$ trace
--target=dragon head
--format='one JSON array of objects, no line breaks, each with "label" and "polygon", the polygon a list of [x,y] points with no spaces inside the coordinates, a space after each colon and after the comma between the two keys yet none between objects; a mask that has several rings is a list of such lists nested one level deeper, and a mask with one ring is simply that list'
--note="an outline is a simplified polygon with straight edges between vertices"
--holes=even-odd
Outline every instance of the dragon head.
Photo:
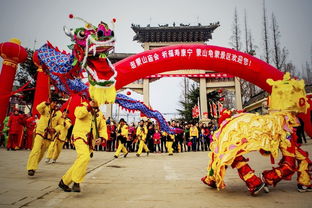
[{"label": "dragon head", "polygon": [[[114,35],[114,31],[109,28],[108,24],[101,21],[97,27],[79,17],[75,17],[71,14],[68,16],[73,19],[77,19],[82,21],[85,23],[84,27],[73,29],[68,29],[65,25],[63,29],[66,35],[70,37],[74,43],[68,47],[73,51],[74,60],[73,65],[79,65],[80,68],[88,73],[88,77],[90,85],[94,86],[109,87],[115,84],[115,80],[117,73],[113,66],[110,62],[107,56],[114,48],[115,40]],[[117,20],[113,19],[112,21],[113,23]]]}]

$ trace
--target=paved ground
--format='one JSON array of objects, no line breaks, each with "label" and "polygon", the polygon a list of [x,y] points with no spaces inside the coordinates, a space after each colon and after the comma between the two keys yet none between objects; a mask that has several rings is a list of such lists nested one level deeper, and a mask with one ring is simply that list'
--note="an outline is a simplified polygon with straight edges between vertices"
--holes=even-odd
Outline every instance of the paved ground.
[{"label": "paved ground", "polygon": [[[201,183],[200,178],[206,174],[206,168],[208,161],[207,152],[194,152],[176,154],[170,158],[167,154],[150,154],[149,158],[144,154],[138,159],[133,152],[126,158],[113,159],[113,153],[97,152],[89,164],[88,173],[85,180],[81,185],[82,193],[65,193],[56,187],[60,179],[75,158],[75,152],[71,150],[64,150],[56,164],[48,165],[42,162],[39,169],[34,177],[27,176],[25,168],[29,151],[18,151],[14,152],[0,149],[0,207],[38,207],[42,208],[49,207],[75,208],[84,207],[108,207],[118,208],[133,207],[137,208],[154,207],[227,207],[259,207],[263,208],[276,207],[312,207],[312,192],[306,193],[297,193],[295,176],[292,181],[283,181],[268,194],[262,193],[256,197],[250,196],[244,184],[238,176],[235,170],[228,169],[226,177],[227,188],[219,192]],[[269,158],[260,157],[257,152],[248,155],[250,159],[250,164],[259,174],[262,170],[271,168]],[[302,147],[312,153],[312,139]]]}]

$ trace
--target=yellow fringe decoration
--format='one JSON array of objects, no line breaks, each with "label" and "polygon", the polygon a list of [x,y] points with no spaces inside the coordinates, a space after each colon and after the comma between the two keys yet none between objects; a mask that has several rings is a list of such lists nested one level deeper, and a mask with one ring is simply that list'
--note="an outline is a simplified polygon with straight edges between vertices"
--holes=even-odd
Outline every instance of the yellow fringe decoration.
[{"label": "yellow fringe decoration", "polygon": [[242,114],[225,120],[229,122],[222,126],[213,134],[213,141],[210,146],[212,150],[209,155],[210,161],[207,169],[209,178],[216,182],[217,188],[221,189],[225,187],[224,180],[226,167],[231,165],[236,157],[252,151],[257,151],[261,149],[271,152],[272,156],[276,159],[278,157],[279,145],[283,142],[286,146],[290,146],[290,142],[286,139],[288,133],[285,129],[291,129],[295,126],[298,126],[298,122],[295,116],[290,113],[280,112],[275,112],[267,115],[249,114]]},{"label": "yellow fringe decoration", "polygon": [[116,96],[116,90],[114,85],[110,87],[104,88],[105,87],[95,86],[90,85],[89,88],[90,98],[91,96],[92,100],[96,101],[98,105],[107,104],[112,104],[115,102]]}]

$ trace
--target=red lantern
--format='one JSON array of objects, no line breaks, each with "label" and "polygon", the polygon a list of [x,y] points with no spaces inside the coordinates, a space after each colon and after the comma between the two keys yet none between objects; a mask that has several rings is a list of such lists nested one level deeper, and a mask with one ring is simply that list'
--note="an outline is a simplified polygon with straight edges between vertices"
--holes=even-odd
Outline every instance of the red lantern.
[{"label": "red lantern", "polygon": [[131,91],[127,91],[126,95],[127,93],[127,95],[131,95]]},{"label": "red lantern", "polygon": [[2,65],[2,69],[0,75],[0,123],[1,125],[6,115],[7,107],[8,107],[9,99],[12,89],[14,78],[15,76],[18,63],[24,62],[26,60],[27,56],[28,55],[26,50],[20,45],[20,41],[17,39],[12,39],[8,42],[0,43],[0,55],[3,59]]}]

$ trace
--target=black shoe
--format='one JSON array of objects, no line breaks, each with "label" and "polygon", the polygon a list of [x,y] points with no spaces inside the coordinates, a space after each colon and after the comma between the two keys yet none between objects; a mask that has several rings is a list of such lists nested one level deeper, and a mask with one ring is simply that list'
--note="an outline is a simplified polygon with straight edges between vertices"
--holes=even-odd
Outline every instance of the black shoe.
[{"label": "black shoe", "polygon": [[58,186],[62,189],[65,191],[63,192],[70,192],[73,190],[65,184],[64,183],[62,179],[60,180],[62,181],[60,181]]},{"label": "black shoe", "polygon": [[80,187],[79,183],[74,183],[72,187],[72,192],[80,192]]},{"label": "black shoe", "polygon": [[124,158],[126,158],[128,154],[128,151],[124,156]]},{"label": "black shoe", "polygon": [[140,154],[136,154],[137,157],[140,157]]},{"label": "black shoe", "polygon": [[265,183],[263,182],[252,191],[252,195],[256,195],[265,187]]},{"label": "black shoe", "polygon": [[302,193],[303,192],[311,192],[312,190],[312,188],[310,186],[306,186],[299,184],[297,184],[297,188],[298,192]]},{"label": "black shoe", "polygon": [[34,176],[35,174],[35,170],[28,170],[28,175],[30,176]]},{"label": "black shoe", "polygon": [[114,158],[118,158],[118,156],[114,155]]}]

